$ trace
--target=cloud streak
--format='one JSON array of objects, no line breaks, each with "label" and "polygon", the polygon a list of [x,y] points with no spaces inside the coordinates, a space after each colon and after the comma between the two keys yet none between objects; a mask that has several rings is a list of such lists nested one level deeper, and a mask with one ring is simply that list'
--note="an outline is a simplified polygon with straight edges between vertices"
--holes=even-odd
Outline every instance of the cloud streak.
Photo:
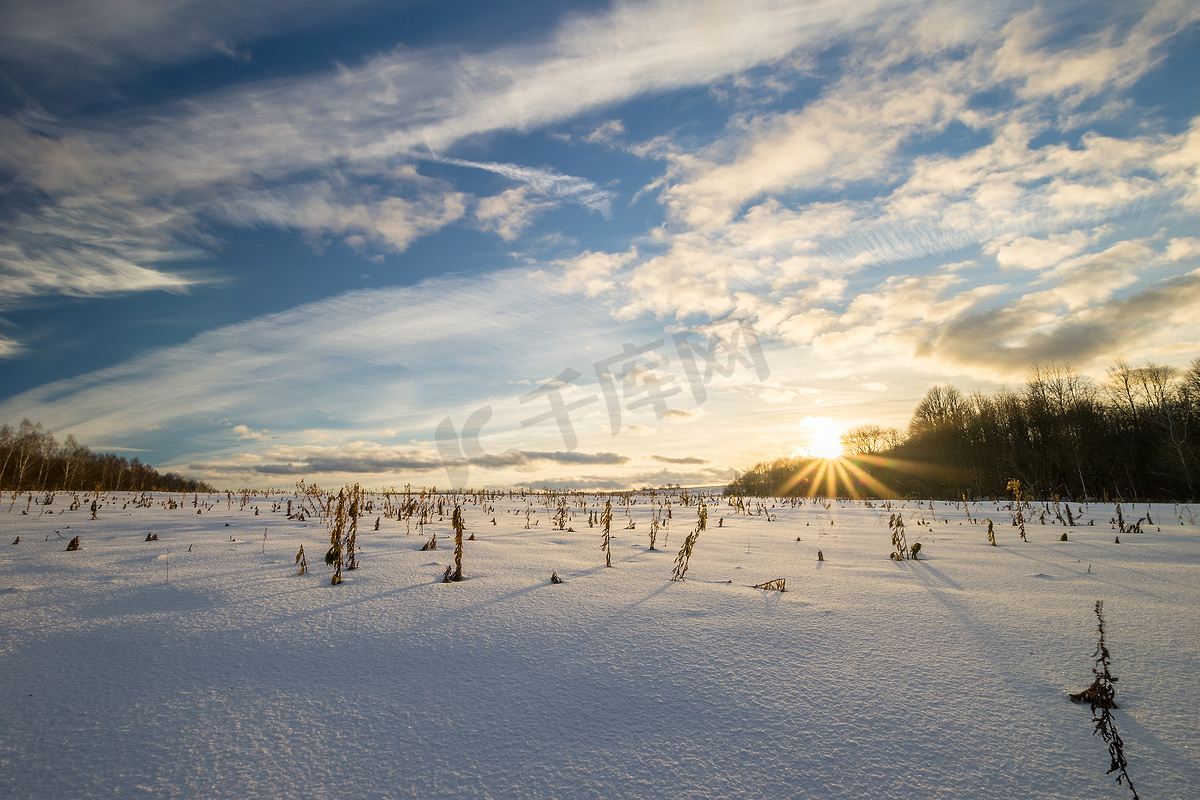
[{"label": "cloud streak", "polygon": [[[443,469],[432,440],[437,421],[448,414],[462,421],[482,403],[494,403],[498,413],[483,435],[487,451],[465,462],[484,470],[506,473],[551,467],[626,466],[632,457],[601,447],[578,451],[564,450],[558,428],[552,423],[525,431],[520,422],[537,412],[517,400],[528,389],[518,384],[560,371],[564,361],[588,370],[594,351],[616,350],[623,340],[650,341],[663,331],[616,324],[601,308],[565,302],[538,275],[512,270],[481,276],[432,279],[412,288],[359,291],[200,334],[184,344],[152,351],[113,367],[46,385],[0,401],[0,419],[38,418],[52,430],[71,432],[82,441],[122,441],[128,446],[182,436],[192,444],[167,456],[173,469],[185,465],[219,474],[346,473],[379,475]],[[586,416],[575,420],[585,438],[597,439]]]},{"label": "cloud streak", "polygon": [[[265,475],[355,474],[375,475],[399,472],[426,472],[440,470],[448,466],[441,460],[416,453],[393,456],[358,456],[350,455],[334,456],[310,455],[290,463],[261,463],[257,464],[202,462],[189,465],[189,469],[202,474],[251,473]],[[572,466],[587,465],[624,465],[632,459],[616,453],[595,453],[524,451],[513,451],[501,455],[470,459],[463,463],[487,469],[520,468],[533,467],[545,462]],[[451,462],[450,466],[461,466],[455,462]]]},{"label": "cloud streak", "polygon": [[459,159],[431,155],[424,158],[437,163],[483,170],[503,176],[526,185],[538,194],[576,204],[605,216],[611,215],[614,192],[598,188],[591,180],[562,174],[552,169],[526,167],[521,165],[487,162],[475,162]]},{"label": "cloud streak", "polygon": [[[15,117],[0,121],[0,167],[23,192],[22,211],[4,223],[3,238],[17,244],[6,251],[0,290],[11,296],[70,292],[70,285],[86,286],[90,294],[187,286],[191,277],[154,267],[206,243],[204,219],[251,225],[269,224],[350,237],[351,243],[395,250],[457,218],[461,200],[452,192],[423,198],[419,208],[386,190],[360,199],[332,198],[327,186],[302,176],[321,169],[343,178],[366,174],[386,177],[413,160],[412,153],[442,152],[468,136],[501,131],[528,131],[649,93],[703,84],[765,62],[782,59],[800,45],[821,40],[832,29],[859,24],[877,3],[804,5],[760,0],[728,10],[715,4],[699,14],[671,3],[621,4],[605,15],[572,18],[542,43],[469,54],[448,48],[395,51],[329,74],[272,80],[189,98],[186,102],[95,119],[85,128],[52,120]],[[556,202],[574,202],[605,214],[612,199],[588,180],[517,165],[460,160],[455,162],[508,175]],[[157,52],[146,46],[156,19],[187,20],[193,11],[211,23],[226,6],[177,3],[160,14],[139,3],[121,9],[140,21],[129,28],[129,51],[141,49],[151,62],[185,58],[202,46],[193,42]],[[108,50],[118,62],[133,57],[114,45],[120,27],[110,20],[91,27],[60,19],[42,22],[64,32],[63,46],[86,61]],[[89,218],[111,215],[107,227],[123,230],[130,241],[116,246],[89,236]],[[228,24],[252,30],[267,15],[238,9]],[[24,3],[16,30],[32,31],[41,23]],[[12,55],[36,64],[49,50],[17,48]],[[51,266],[65,253],[74,253],[74,264],[56,277]],[[297,197],[316,187],[318,198],[299,203]],[[45,271],[52,276],[41,282],[22,276]],[[208,40],[210,27],[201,23],[199,41]],[[512,235],[520,224],[493,226]]]}]

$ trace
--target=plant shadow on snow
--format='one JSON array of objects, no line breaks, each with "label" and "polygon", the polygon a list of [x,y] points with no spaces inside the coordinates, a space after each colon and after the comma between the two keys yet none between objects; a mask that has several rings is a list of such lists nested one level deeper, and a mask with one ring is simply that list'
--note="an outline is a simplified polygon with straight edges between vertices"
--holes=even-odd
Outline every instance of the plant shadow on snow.
[{"label": "plant shadow on snow", "polygon": [[[499,595],[464,606],[457,610],[460,613],[465,613],[482,610],[503,604],[516,598],[528,595],[538,590],[549,586],[550,582],[542,580],[524,587],[512,590],[504,594]],[[569,581],[569,575],[563,582]]]},{"label": "plant shadow on snow", "polygon": [[[1094,569],[1090,574],[1077,566],[1087,563],[1072,556],[1065,556],[1061,559],[1050,560],[1044,555],[1022,552],[1035,542],[1004,549],[1010,555],[1030,561],[1039,568],[1048,568],[1055,572],[1071,572],[1076,578],[1090,580],[1113,586],[1124,592],[1133,592],[1155,600],[1166,602],[1173,599],[1140,586],[1123,583],[1106,578]],[[1131,569],[1123,567],[1118,563],[1109,561],[1105,567],[1105,571],[1114,570],[1126,570],[1133,573]],[[1103,550],[1105,545],[1095,545],[1096,549]],[[1104,554],[1111,559],[1110,551]],[[1110,545],[1114,547],[1122,547],[1125,545]],[[1031,572],[1030,577],[1035,576]]]},{"label": "plant shadow on snow", "polygon": [[[336,611],[353,608],[386,599],[398,597],[410,592],[418,590],[424,587],[430,587],[442,583],[440,575],[427,581],[398,587],[332,604],[323,604],[297,613],[279,616],[272,619],[272,623],[290,622],[324,616]],[[327,581],[322,580],[318,585],[309,588],[321,588],[334,592],[338,590],[339,586],[330,586]],[[322,574],[317,578],[324,578]]]},{"label": "plant shadow on snow", "polygon": [[670,589],[672,584],[668,582],[652,590],[626,606],[621,611],[622,615],[629,614],[654,599],[662,595]]},{"label": "plant shadow on snow", "polygon": [[959,592],[964,591],[963,587],[940,570],[932,566],[927,560],[923,560],[913,564],[913,574],[929,587],[930,582],[925,579],[925,576],[931,576],[941,585],[939,588],[948,588]]},{"label": "plant shadow on snow", "polygon": [[78,614],[79,619],[104,620],[119,616],[178,615],[211,611],[215,605],[212,594],[162,582],[149,585],[130,585],[125,581],[120,581],[121,585],[115,590],[106,591],[88,604],[86,612],[81,610]]}]

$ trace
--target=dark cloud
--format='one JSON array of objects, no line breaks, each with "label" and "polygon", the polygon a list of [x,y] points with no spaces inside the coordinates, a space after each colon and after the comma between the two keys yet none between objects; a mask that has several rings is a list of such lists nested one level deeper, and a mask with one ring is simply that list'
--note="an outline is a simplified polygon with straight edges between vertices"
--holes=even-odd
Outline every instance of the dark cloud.
[{"label": "dark cloud", "polygon": [[669,457],[657,455],[651,455],[652,460],[665,463],[687,465],[701,465],[710,463],[710,460],[697,457]]},{"label": "dark cloud", "polygon": [[334,472],[367,473],[401,470],[426,471],[441,468],[443,462],[426,458],[405,456],[395,457],[375,457],[336,456],[306,459],[312,472]]},{"label": "dark cloud", "polygon": [[678,471],[665,469],[655,472],[646,472],[629,476],[626,480],[626,486],[663,486],[668,484],[690,486],[705,486],[722,485],[733,479],[737,474],[736,470],[725,468],[712,468],[689,471]]},{"label": "dark cloud", "polygon": [[631,487],[627,481],[593,476],[587,476],[575,479],[561,479],[541,481],[528,485],[533,489],[548,489],[556,491],[626,491]]},{"label": "dark cloud", "polygon": [[943,325],[913,329],[909,334],[914,356],[950,364],[966,371],[983,371],[1020,377],[1034,363],[1060,362],[1085,364],[1138,349],[1146,338],[1162,330],[1163,326],[1186,320],[1200,304],[1200,275],[1190,273],[1163,281],[1142,291],[1064,315],[1047,328],[1042,310],[1017,305],[965,315]]},{"label": "dark cloud", "polygon": [[[588,453],[561,451],[522,451],[512,450],[501,454],[480,456],[466,461],[469,465],[492,469],[526,466],[534,462],[548,462],[569,465],[621,465],[630,462],[630,457],[610,452]],[[437,466],[442,466],[441,461]]]},{"label": "dark cloud", "polygon": [[532,481],[522,485],[534,489],[548,489],[558,491],[624,491],[647,487],[655,488],[670,485],[695,486],[722,486],[738,475],[737,471],[732,469],[714,468],[692,471],[674,471],[665,469],[655,472],[645,472],[617,478],[608,476],[588,475],[576,477]]},{"label": "dark cloud", "polygon": [[[438,459],[432,459],[417,455],[385,456],[331,456],[322,455],[301,458],[297,463],[238,464],[200,463],[188,465],[190,470],[207,473],[253,473],[271,475],[303,475],[313,473],[340,473],[369,474],[398,471],[425,472],[444,468],[448,464]],[[452,462],[450,466],[466,464],[491,469],[521,467],[536,463],[548,462],[569,465],[622,465],[631,461],[629,457],[610,452],[588,453],[557,451],[510,451],[496,455],[489,455],[463,462]]]},{"label": "dark cloud", "polygon": [[187,466],[189,470],[202,474],[255,474],[278,475],[305,475],[313,471],[308,465],[278,464],[262,464],[254,465],[211,463],[195,463]]}]

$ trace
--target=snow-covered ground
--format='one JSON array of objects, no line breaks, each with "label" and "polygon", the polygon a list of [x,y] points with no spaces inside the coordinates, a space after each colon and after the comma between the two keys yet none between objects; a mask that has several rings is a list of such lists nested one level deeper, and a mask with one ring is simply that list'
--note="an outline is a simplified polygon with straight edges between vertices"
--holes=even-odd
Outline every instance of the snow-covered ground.
[{"label": "snow-covered ground", "polygon": [[[605,498],[574,496],[570,531],[555,531],[543,495],[466,504],[465,582],[444,585],[439,579],[454,557],[449,510],[418,533],[415,520],[362,518],[360,566],[334,587],[323,559],[329,535],[319,520],[296,521],[271,508],[291,495],[187,498],[183,506],[135,508],[130,495],[107,495],[92,521],[89,495],[71,512],[72,494],[58,494],[50,508],[5,494],[0,526],[0,798],[344,798],[454,797],[541,798],[1130,798],[1109,774],[1106,746],[1092,731],[1090,709],[1069,703],[1066,693],[1089,684],[1097,636],[1094,603],[1102,598],[1120,708],[1114,715],[1140,797],[1184,800],[1200,796],[1200,509],[1125,504],[1125,521],[1152,518],[1114,544],[1113,504],[1075,505],[1078,527],[1039,523],[1040,504],[1023,543],[1002,504],[962,504],[767,503],[767,513],[737,514],[717,497],[683,582],[670,582],[675,554],[698,514],[674,497],[670,529],[659,533],[659,552],[647,551],[652,506],[644,494],[629,509],[614,501],[611,569],[604,568],[600,529],[587,524]],[[909,541],[923,543],[922,561],[892,562],[888,515],[902,511]],[[303,543],[312,572],[298,577],[294,557]],[[785,594],[751,587],[785,577]],[[986,544],[986,517],[994,520],[999,547]],[[438,550],[418,549],[435,532]],[[82,549],[64,551],[76,534]]]}]

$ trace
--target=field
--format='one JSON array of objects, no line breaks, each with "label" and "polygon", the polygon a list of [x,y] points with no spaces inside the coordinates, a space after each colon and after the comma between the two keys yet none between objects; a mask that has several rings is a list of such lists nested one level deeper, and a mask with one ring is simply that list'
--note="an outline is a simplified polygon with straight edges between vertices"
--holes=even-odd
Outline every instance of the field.
[{"label": "field", "polygon": [[[308,498],[290,493],[185,496],[114,494],[90,495],[4,496],[0,522],[0,796],[7,798],[428,798],[1131,798],[1110,774],[1107,747],[1093,732],[1091,709],[1066,697],[1091,683],[1097,636],[1096,600],[1102,600],[1120,707],[1114,714],[1134,785],[1142,798],[1200,798],[1200,526],[1193,506],[1123,504],[1120,532],[1114,503],[1070,504],[1075,526],[1060,525],[1053,504],[1024,508],[1028,542],[1021,540],[1007,503],[747,501],[743,514],[713,495],[683,581],[670,580],[680,546],[697,525],[698,506],[670,494],[460,496],[466,523],[462,582],[441,582],[454,557],[450,496],[426,497],[423,525],[413,497],[373,495],[357,535],[359,567],[330,585],[329,530],[318,515],[294,518]],[[902,513],[908,544],[921,543],[920,560],[893,560],[889,517]],[[611,567],[606,569],[599,518],[607,499],[612,505]],[[300,576],[294,559],[303,544],[310,572]],[[654,516],[658,515],[657,550],[647,549]],[[785,578],[785,592],[753,587]],[[993,520],[997,547],[987,544],[987,519]],[[420,550],[436,534],[437,550]]]}]

